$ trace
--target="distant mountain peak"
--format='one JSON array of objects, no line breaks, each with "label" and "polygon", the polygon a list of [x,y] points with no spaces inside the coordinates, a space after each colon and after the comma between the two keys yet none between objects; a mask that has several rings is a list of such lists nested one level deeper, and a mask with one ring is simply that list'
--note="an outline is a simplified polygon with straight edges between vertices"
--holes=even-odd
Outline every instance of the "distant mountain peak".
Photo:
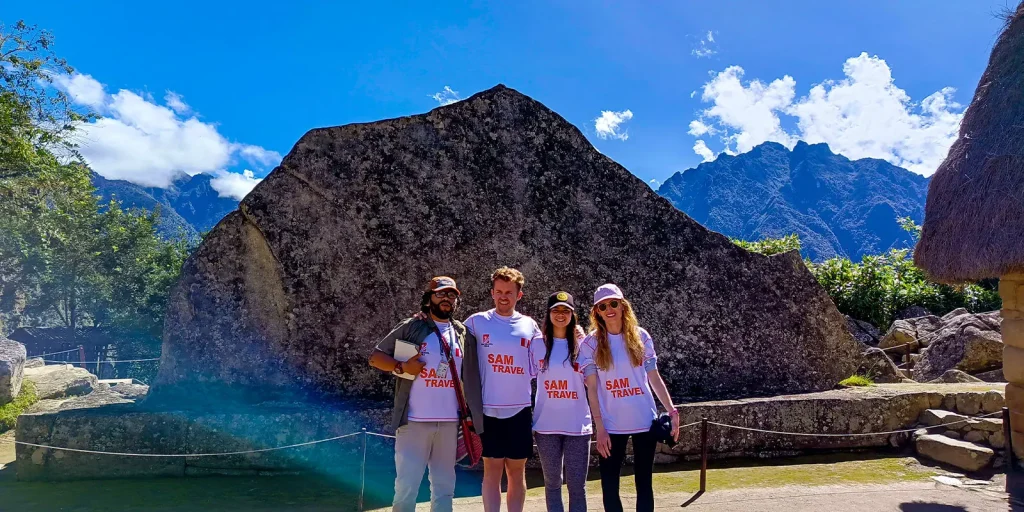
[{"label": "distant mountain peak", "polygon": [[765,142],[740,155],[720,157],[714,161],[702,163],[694,169],[676,173],[662,184],[658,193],[705,226],[733,238],[752,240],[796,234],[801,238],[804,255],[818,261],[835,256],[846,256],[856,260],[867,254],[879,254],[893,247],[911,247],[912,240],[896,221],[897,216],[908,216],[920,224],[929,179],[879,159],[852,160],[833,152],[827,144],[798,141],[792,150],[777,142]]}]

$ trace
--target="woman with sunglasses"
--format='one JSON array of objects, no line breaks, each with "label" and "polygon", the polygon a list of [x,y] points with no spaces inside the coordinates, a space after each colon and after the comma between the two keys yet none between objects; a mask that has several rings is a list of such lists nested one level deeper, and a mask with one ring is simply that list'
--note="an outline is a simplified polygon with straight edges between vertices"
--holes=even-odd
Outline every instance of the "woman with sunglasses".
[{"label": "woman with sunglasses", "polygon": [[544,475],[547,512],[560,512],[564,510],[561,495],[563,466],[569,495],[569,512],[585,512],[587,508],[585,487],[590,455],[589,443],[593,431],[583,376],[577,363],[578,347],[584,333],[578,328],[573,296],[561,290],[550,296],[542,333],[531,340],[529,351],[531,375],[537,379],[536,403],[533,412],[533,428]]},{"label": "woman with sunglasses", "polygon": [[590,316],[592,332],[583,342],[580,351],[580,365],[584,372],[597,441],[604,508],[605,512],[619,512],[623,510],[619,492],[620,473],[628,439],[632,438],[634,461],[634,478],[637,495],[636,508],[638,512],[654,511],[654,498],[652,480],[653,464],[657,440],[650,428],[658,413],[653,394],[671,415],[672,437],[678,441],[679,417],[659,371],[653,341],[647,331],[640,327],[631,305],[615,284],[604,284],[596,290]]}]

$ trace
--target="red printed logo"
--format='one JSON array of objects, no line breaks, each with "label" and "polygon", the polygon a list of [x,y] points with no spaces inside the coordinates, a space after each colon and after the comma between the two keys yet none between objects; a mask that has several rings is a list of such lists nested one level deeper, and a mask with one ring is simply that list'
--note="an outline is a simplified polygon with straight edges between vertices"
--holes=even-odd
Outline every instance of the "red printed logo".
[{"label": "red printed logo", "polygon": [[482,337],[482,341],[481,345],[485,347],[490,347],[491,345],[490,338],[489,334],[483,334]]},{"label": "red printed logo", "polygon": [[521,347],[528,347],[529,343],[529,341],[525,338],[521,338]]}]

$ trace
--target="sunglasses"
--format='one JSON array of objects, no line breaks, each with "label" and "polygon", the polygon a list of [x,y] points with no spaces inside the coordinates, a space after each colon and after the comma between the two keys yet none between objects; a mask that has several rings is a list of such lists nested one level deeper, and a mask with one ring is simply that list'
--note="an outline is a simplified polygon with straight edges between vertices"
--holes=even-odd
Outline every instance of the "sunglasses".
[{"label": "sunglasses", "polygon": [[452,299],[456,299],[459,297],[459,293],[453,290],[443,290],[434,292],[434,296],[439,299],[443,299],[445,298]]},{"label": "sunglasses", "polygon": [[611,309],[619,309],[620,304],[618,300],[612,300],[606,303],[602,303],[598,305],[598,309],[603,312],[607,310],[610,306]]}]

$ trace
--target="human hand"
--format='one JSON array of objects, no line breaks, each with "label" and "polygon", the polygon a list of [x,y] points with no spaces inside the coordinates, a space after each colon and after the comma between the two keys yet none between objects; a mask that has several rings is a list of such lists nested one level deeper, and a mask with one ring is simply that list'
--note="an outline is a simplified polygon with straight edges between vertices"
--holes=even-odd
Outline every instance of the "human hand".
[{"label": "human hand", "polygon": [[598,453],[603,457],[606,458],[610,457],[611,441],[609,434],[603,426],[598,426],[597,431],[597,440],[596,444]]},{"label": "human hand", "polygon": [[427,314],[421,311],[419,311],[414,314],[413,314],[412,318],[423,321],[427,319]]},{"label": "human hand", "polygon": [[679,415],[677,410],[673,410],[670,414],[671,424],[671,429],[673,441],[678,442],[680,431],[680,426]]},{"label": "human hand", "polygon": [[420,357],[420,349],[418,349],[416,355],[412,356],[408,361],[402,363],[402,369],[404,373],[418,376],[425,366],[426,363]]}]

